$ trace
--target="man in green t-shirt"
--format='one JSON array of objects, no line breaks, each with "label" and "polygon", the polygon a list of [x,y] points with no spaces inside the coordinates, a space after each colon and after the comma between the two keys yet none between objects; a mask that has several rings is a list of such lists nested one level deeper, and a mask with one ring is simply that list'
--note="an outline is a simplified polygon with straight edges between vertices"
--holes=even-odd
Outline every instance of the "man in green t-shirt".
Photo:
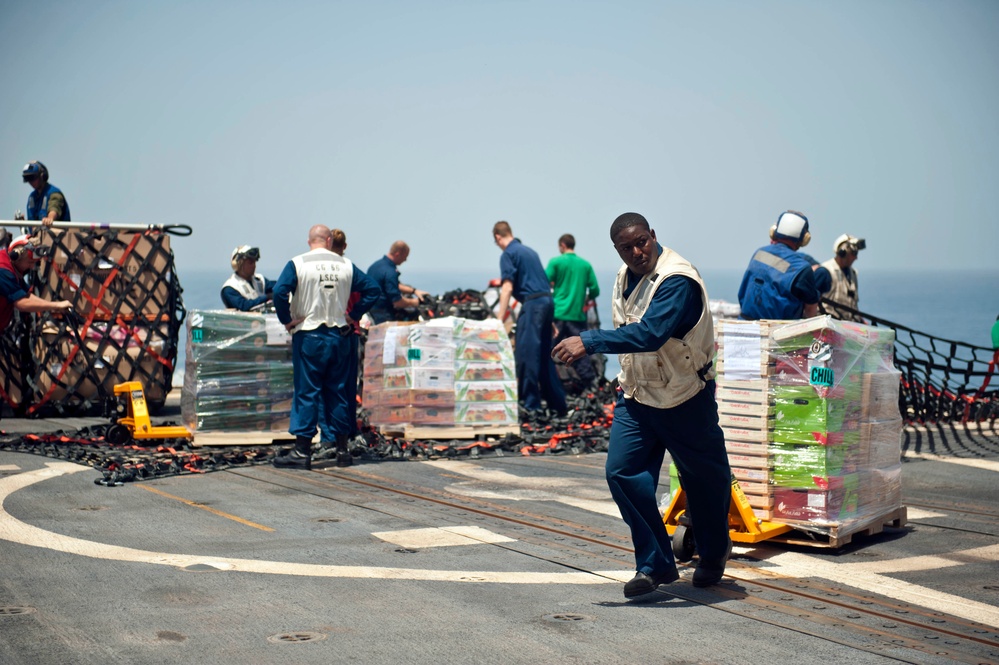
[{"label": "man in green t-shirt", "polygon": [[[591,264],[577,255],[574,250],[576,242],[571,234],[564,234],[559,239],[558,243],[560,255],[551,259],[546,268],[546,275],[553,288],[554,308],[554,321],[557,331],[556,343],[569,337],[577,336],[586,329],[586,315],[584,307],[588,301],[595,299],[599,294],[599,287]],[[573,366],[584,385],[589,386],[597,379],[595,370],[588,355],[576,361]]]}]

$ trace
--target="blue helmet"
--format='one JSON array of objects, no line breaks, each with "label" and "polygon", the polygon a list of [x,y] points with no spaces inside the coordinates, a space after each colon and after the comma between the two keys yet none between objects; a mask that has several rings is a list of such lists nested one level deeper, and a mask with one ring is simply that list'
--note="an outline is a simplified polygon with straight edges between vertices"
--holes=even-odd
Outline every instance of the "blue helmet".
[{"label": "blue helmet", "polygon": [[44,164],[38,161],[32,161],[25,165],[24,169],[22,171],[22,180],[26,183],[35,177],[39,177],[44,181],[48,182],[48,171]]}]

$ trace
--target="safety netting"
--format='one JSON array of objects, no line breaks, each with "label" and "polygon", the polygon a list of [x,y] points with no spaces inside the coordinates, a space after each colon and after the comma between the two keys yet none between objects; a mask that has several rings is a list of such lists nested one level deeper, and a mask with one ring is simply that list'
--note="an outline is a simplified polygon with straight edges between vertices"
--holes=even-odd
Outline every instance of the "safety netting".
[{"label": "safety netting", "polygon": [[68,314],[19,315],[0,339],[4,355],[0,362],[0,396],[17,415],[81,415],[99,411],[117,383],[134,380],[142,382],[151,411],[156,412],[163,404],[171,387],[179,332],[185,312],[168,233],[153,229],[131,232],[95,228],[90,230],[41,229],[38,233],[40,262],[29,278],[34,293],[45,300],[69,300],[73,306]]},{"label": "safety netting", "polygon": [[901,371],[900,411],[907,424],[968,423],[981,423],[993,427],[999,408],[999,380],[994,379],[999,351],[936,336],[823,299],[823,307],[833,316],[845,320],[863,320],[874,326],[895,329],[894,366]]}]

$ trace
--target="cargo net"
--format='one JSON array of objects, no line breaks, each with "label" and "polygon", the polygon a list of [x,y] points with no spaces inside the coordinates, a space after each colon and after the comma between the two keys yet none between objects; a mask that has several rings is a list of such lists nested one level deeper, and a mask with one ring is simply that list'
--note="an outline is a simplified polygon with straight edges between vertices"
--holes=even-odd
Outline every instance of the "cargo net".
[{"label": "cargo net", "polygon": [[0,383],[3,401],[16,413],[27,415],[79,415],[98,412],[115,384],[132,380],[142,382],[149,405],[154,414],[163,404],[171,386],[179,332],[185,313],[168,234],[153,230],[137,233],[110,230],[68,231],[40,230],[39,265],[31,277],[33,292],[44,300],[69,300],[74,308],[64,316],[50,313],[31,317],[19,315],[19,323],[4,333]]},{"label": "cargo net", "polygon": [[994,350],[938,337],[823,299],[822,305],[827,312],[843,320],[866,320],[870,325],[893,328],[896,332],[894,364],[901,372],[900,409],[904,420],[909,424],[927,425],[940,423],[955,424],[979,423],[994,429],[996,416],[999,412],[999,380],[994,379],[999,354]]}]

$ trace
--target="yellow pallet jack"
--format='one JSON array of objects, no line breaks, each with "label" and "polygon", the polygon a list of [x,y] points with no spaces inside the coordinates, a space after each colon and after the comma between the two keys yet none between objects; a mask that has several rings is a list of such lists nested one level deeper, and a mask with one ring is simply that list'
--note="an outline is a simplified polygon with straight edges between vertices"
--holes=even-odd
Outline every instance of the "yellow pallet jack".
[{"label": "yellow pallet jack", "polygon": [[184,426],[152,426],[142,384],[136,380],[114,385],[114,394],[118,398],[115,422],[108,427],[105,438],[108,442],[118,445],[124,445],[133,441],[139,442],[169,439],[193,439],[193,434]]},{"label": "yellow pallet jack", "polygon": [[[757,543],[791,531],[793,527],[785,524],[763,520],[756,517],[735,476],[731,480],[731,498],[729,514],[730,547],[732,542],[743,543]],[[672,550],[677,561],[686,562],[693,558],[695,550],[694,527],[687,512],[687,498],[681,482],[681,487],[673,497],[667,510],[663,516],[663,521],[672,540]]]}]

